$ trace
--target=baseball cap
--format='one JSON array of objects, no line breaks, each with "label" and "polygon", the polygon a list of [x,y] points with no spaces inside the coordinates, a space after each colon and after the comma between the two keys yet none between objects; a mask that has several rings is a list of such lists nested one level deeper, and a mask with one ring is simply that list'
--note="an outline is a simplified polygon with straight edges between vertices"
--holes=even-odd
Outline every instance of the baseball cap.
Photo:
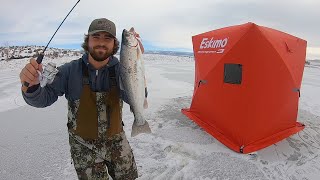
[{"label": "baseball cap", "polygon": [[100,18],[92,21],[90,25],[88,30],[88,34],[91,35],[98,32],[107,32],[111,34],[112,36],[116,37],[116,29],[115,24],[111,21],[105,18]]}]

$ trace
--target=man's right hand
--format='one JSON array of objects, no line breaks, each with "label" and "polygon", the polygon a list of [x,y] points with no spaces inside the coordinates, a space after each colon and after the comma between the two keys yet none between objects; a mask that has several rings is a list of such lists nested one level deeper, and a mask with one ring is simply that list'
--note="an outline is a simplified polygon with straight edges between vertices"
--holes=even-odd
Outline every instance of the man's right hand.
[{"label": "man's right hand", "polygon": [[[28,87],[30,87],[32,86],[40,83],[39,79],[39,75],[37,71],[43,72],[42,71],[42,64],[38,64],[36,61],[36,59],[32,58],[28,64],[21,70],[20,75],[20,80],[23,85],[25,81],[26,82],[30,84],[29,85]],[[23,87],[24,85],[22,86],[22,90],[23,90],[27,87]]]}]

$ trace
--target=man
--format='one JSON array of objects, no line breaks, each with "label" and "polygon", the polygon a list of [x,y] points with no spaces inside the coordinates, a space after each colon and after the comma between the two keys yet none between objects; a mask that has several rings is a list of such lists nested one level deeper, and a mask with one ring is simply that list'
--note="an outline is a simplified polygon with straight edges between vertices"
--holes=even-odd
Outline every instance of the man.
[{"label": "man", "polygon": [[84,42],[82,46],[86,53],[80,59],[69,62],[57,68],[59,71],[51,84],[48,84],[42,88],[39,83],[37,70],[42,71],[42,65],[37,63],[35,59],[31,59],[29,63],[23,68],[20,74],[20,81],[30,83],[27,91],[22,93],[25,100],[29,105],[36,107],[44,107],[49,106],[55,102],[59,96],[65,95],[68,102],[68,121],[67,125],[69,134],[69,142],[71,150],[71,154],[77,174],[79,179],[108,179],[108,173],[114,180],[121,179],[128,180],[138,178],[137,169],[132,150],[123,131],[122,114],[122,100],[126,101],[125,93],[120,90],[119,85],[119,62],[115,55],[119,48],[119,42],[116,37],[116,28],[113,22],[104,18],[93,20],[88,29],[88,35],[85,35]]}]

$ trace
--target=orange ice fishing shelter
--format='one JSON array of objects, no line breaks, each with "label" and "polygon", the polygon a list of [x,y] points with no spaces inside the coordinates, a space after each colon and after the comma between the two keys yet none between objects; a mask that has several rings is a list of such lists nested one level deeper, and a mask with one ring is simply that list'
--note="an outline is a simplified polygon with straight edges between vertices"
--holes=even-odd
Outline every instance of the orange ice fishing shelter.
[{"label": "orange ice fishing shelter", "polygon": [[189,109],[182,109],[182,113],[194,121],[209,133],[222,143],[234,151],[242,153],[249,153],[264,148],[292,135],[303,129],[305,126],[297,121],[298,103],[300,95],[300,90],[305,61],[307,41],[277,30],[257,25],[253,23],[245,23],[247,24],[238,25],[215,30],[201,34],[192,37],[194,55],[195,59],[195,80],[193,98]]}]

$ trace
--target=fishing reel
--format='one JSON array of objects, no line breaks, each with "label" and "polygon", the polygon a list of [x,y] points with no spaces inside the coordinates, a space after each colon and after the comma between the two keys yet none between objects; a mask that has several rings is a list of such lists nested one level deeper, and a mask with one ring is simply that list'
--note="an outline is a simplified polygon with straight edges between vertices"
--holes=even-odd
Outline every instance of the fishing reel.
[{"label": "fishing reel", "polygon": [[53,81],[55,77],[58,72],[58,68],[57,70],[56,65],[57,64],[50,62],[48,64],[44,66],[42,73],[38,71],[39,75],[40,86],[43,87],[47,85],[47,84],[51,84]]}]

